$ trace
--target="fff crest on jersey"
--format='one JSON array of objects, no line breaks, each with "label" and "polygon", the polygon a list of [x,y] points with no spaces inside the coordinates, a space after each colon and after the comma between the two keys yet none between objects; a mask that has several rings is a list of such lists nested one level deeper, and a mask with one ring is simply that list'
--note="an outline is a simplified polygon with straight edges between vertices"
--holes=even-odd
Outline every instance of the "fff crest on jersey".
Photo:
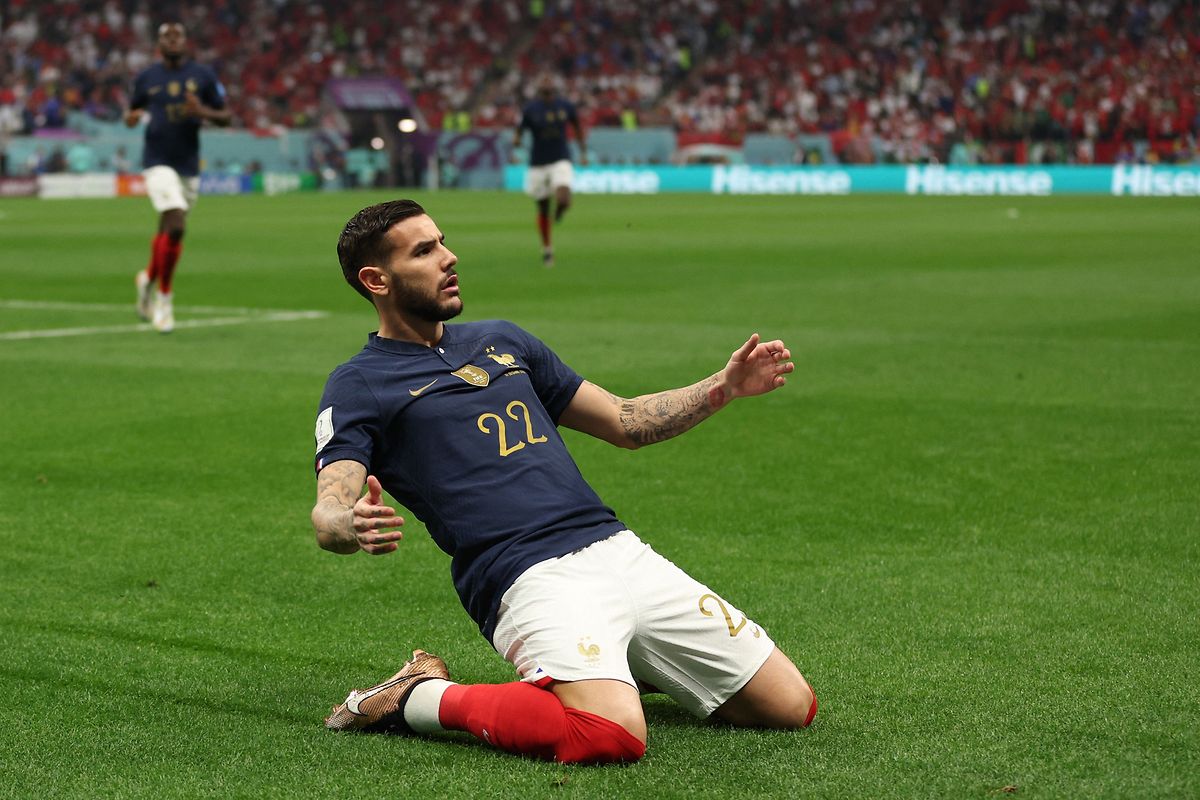
[{"label": "fff crest on jersey", "polygon": [[179,95],[181,90],[181,84],[177,81],[170,81],[167,86],[168,94],[173,97]]},{"label": "fff crest on jersey", "polygon": [[186,90],[191,93],[197,93],[198,86],[195,80],[189,77],[185,84]]},{"label": "fff crest on jersey", "polygon": [[484,370],[474,365],[467,365],[451,373],[471,385],[479,387],[486,387],[489,383],[490,379],[488,373]]}]

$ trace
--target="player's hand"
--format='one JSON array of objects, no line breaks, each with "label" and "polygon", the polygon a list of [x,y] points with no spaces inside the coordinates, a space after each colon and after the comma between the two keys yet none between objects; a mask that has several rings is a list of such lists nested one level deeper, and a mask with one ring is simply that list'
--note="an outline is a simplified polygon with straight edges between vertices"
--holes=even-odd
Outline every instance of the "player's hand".
[{"label": "player's hand", "polygon": [[124,121],[127,127],[134,127],[139,123],[145,111],[141,109],[130,109],[125,112]]},{"label": "player's hand", "polygon": [[759,334],[755,333],[733,354],[724,370],[724,384],[734,397],[760,395],[786,384],[786,375],[794,370],[790,352],[780,339],[761,343]]},{"label": "player's hand", "polygon": [[197,95],[192,92],[185,92],[183,112],[186,116],[195,117],[201,117],[203,113],[203,107]]},{"label": "player's hand", "polygon": [[395,509],[382,503],[382,486],[375,476],[367,475],[366,492],[356,503],[352,511],[352,522],[354,534],[361,550],[373,555],[386,554],[397,549],[398,543],[402,538],[402,532],[398,530],[384,530],[390,528],[397,528],[404,524],[404,519],[396,515]]}]

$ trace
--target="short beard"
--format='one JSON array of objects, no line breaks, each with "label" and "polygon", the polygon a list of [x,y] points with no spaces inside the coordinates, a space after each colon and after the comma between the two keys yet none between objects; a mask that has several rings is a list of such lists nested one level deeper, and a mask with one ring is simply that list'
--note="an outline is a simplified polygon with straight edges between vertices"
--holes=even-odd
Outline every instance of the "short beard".
[{"label": "short beard", "polygon": [[406,300],[401,304],[404,311],[408,314],[424,321],[434,323],[448,321],[462,313],[463,306],[461,302],[452,307],[447,304],[425,298]]},{"label": "short beard", "polygon": [[431,296],[422,292],[416,287],[389,270],[393,283],[393,292],[390,298],[396,310],[405,316],[413,317],[429,323],[444,322],[461,314],[463,309],[461,297],[442,299],[440,289]]}]

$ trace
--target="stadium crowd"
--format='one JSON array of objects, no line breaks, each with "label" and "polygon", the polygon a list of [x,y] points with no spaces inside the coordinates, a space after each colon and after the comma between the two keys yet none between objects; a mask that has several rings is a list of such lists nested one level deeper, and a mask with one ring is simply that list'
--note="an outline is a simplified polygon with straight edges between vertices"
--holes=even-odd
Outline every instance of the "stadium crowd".
[{"label": "stadium crowd", "polygon": [[[1133,142],[1150,142],[1149,158],[1167,161],[1193,161],[1200,122],[1200,7],[1194,2],[1095,0],[998,0],[994,2],[847,0],[666,0],[648,5],[631,0],[465,0],[451,4],[404,0],[216,0],[179,6],[198,61],[213,65],[226,84],[237,127],[263,132],[320,126],[323,116],[321,90],[328,78],[388,74],[406,81],[429,127],[512,127],[536,74],[558,74],[590,126],[672,125],[683,143],[738,143],[748,133],[828,134],[841,161],[1115,161],[1134,158]],[[157,6],[145,0],[8,0],[0,30],[0,128],[11,133],[64,125],[68,109],[113,121],[120,116],[131,76],[153,60]]]},{"label": "stadium crowd", "polygon": [[822,132],[836,136],[844,160],[867,160],[873,155],[859,145],[872,137],[882,142],[888,159],[902,162],[946,158],[955,143],[975,147],[974,158],[990,161],[1027,160],[1033,154],[1020,152],[1029,142],[1040,145],[1046,158],[1083,162],[1118,160],[1134,140],[1149,140],[1158,158],[1189,158],[1195,143],[1200,72],[1200,7],[1188,2],[1118,2],[1114,0],[1007,0],[985,3],[926,0],[895,3],[876,0],[844,2],[752,2],[727,10],[708,38],[708,51],[692,75],[665,100],[679,129],[705,133],[765,131],[787,134]]}]

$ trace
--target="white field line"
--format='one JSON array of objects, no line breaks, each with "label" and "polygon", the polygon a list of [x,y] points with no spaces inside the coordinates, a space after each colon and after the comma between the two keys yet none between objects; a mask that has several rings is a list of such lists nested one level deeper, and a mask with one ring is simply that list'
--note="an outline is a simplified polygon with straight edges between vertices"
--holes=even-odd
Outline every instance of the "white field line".
[{"label": "white field line", "polygon": [[[328,314],[323,311],[307,310],[289,311],[247,308],[192,306],[179,306],[176,310],[188,313],[235,315],[193,320],[176,321],[175,330],[185,329],[258,323],[271,323],[323,318]],[[0,341],[6,341],[108,334],[136,333],[155,330],[150,323],[129,324],[48,329],[37,329],[0,332]],[[0,300],[0,309],[79,311],[109,312],[114,311],[132,311],[131,304],[101,304],[7,300]]]},{"label": "white field line", "polygon": [[[7,300],[0,299],[0,309],[29,310],[48,310],[117,312],[133,310],[133,303],[97,303],[50,301]],[[243,307],[182,305],[176,305],[175,310],[189,313],[210,314],[227,314],[246,315],[276,313],[276,310]]]}]

